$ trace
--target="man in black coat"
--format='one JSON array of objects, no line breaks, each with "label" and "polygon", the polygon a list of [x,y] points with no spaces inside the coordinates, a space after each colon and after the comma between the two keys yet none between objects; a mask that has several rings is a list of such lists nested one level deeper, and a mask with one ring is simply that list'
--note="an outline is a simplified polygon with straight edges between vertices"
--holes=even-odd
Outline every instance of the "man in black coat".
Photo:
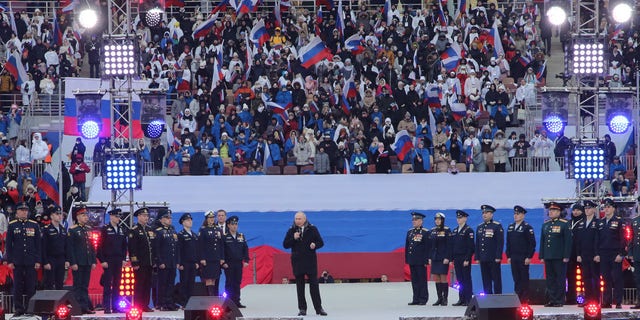
[{"label": "man in black coat", "polygon": [[191,159],[190,169],[191,175],[208,175],[207,161],[204,155],[202,154],[200,145],[195,147],[195,152]]},{"label": "man in black coat", "polygon": [[305,316],[307,307],[305,296],[305,276],[309,278],[310,291],[314,307],[318,315],[326,316],[327,314],[322,308],[318,282],[317,259],[316,250],[322,248],[324,244],[323,240],[317,228],[308,222],[304,212],[297,212],[294,219],[294,224],[290,227],[285,236],[283,243],[284,249],[291,249],[291,260],[293,272],[296,282],[297,296],[298,300],[299,316]]}]

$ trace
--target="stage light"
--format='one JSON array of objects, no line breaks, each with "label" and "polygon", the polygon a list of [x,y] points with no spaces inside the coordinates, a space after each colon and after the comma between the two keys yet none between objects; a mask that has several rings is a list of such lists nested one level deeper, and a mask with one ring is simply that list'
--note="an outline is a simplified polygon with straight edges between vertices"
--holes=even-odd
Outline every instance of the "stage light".
[{"label": "stage light", "polygon": [[133,153],[128,154],[108,156],[104,163],[103,169],[105,168],[102,181],[103,189],[108,190],[118,190],[141,189],[142,185],[142,163],[138,154]]},{"label": "stage light", "polygon": [[568,151],[564,161],[570,165],[565,166],[565,174],[566,178],[571,179],[585,180],[586,179],[595,179],[600,180],[608,178],[608,165],[605,161],[605,157],[606,155],[603,149],[598,146],[584,146]]},{"label": "stage light", "polygon": [[146,13],[145,20],[146,24],[150,27],[154,27],[158,26],[161,20],[162,16],[164,12],[161,8],[157,7],[151,9]]},{"label": "stage light", "polygon": [[565,121],[562,119],[557,115],[551,115],[546,118],[545,118],[543,122],[547,131],[550,133],[558,133],[564,130],[565,125]]},{"label": "stage light", "polygon": [[215,305],[209,308],[208,317],[211,320],[217,320],[221,318],[224,314],[224,310],[222,306],[218,305]]},{"label": "stage light", "polygon": [[133,307],[127,311],[126,316],[126,320],[141,320],[142,318],[142,314],[141,310],[134,306],[135,307]]},{"label": "stage light", "polygon": [[94,139],[98,137],[100,130],[100,126],[97,121],[93,120],[87,120],[80,124],[81,128],[80,130],[81,134],[84,138],[90,139]]},{"label": "stage light", "polygon": [[632,240],[633,236],[633,232],[632,231],[631,226],[627,225],[624,228],[624,232],[625,239],[627,242],[631,240]]},{"label": "stage light", "polygon": [[620,23],[624,23],[628,22],[631,18],[633,11],[633,10],[630,5],[624,2],[622,2],[615,4],[611,3],[610,5],[613,5],[613,8],[611,14],[615,22]]},{"label": "stage light", "polygon": [[159,121],[154,121],[147,125],[146,124],[145,135],[149,138],[154,139],[159,138],[162,134],[164,130],[164,123]]},{"label": "stage light", "polygon": [[584,319],[587,320],[600,320],[602,315],[601,314],[601,310],[600,305],[596,302],[591,301],[584,306]]},{"label": "stage light", "polygon": [[70,319],[71,312],[68,306],[64,304],[62,304],[58,306],[55,312],[56,319],[62,320],[63,319]]},{"label": "stage light", "polygon": [[580,306],[584,305],[585,299],[583,295],[579,295],[576,297],[576,301],[578,305],[579,306]]},{"label": "stage light", "polygon": [[604,55],[604,46],[602,43],[586,42],[576,42],[573,46],[573,56],[572,69],[574,74],[595,75],[604,73],[605,68]]},{"label": "stage light", "polygon": [[608,127],[611,133],[618,134],[622,134],[626,132],[631,127],[630,116],[629,111],[622,109],[617,110],[607,110],[606,117],[607,115],[607,121]]},{"label": "stage light", "polygon": [[122,300],[126,301],[127,297],[133,296],[135,281],[134,273],[132,268],[128,266],[124,266],[121,271],[121,282],[119,287],[120,291],[119,292]]},{"label": "stage light", "polygon": [[98,16],[95,10],[91,8],[84,8],[86,9],[81,10],[78,16],[78,22],[83,28],[90,29],[96,26],[98,20]]},{"label": "stage light", "polygon": [[118,308],[120,311],[124,311],[126,310],[128,306],[128,301],[127,303],[126,299],[120,299],[118,303]]},{"label": "stage light", "polygon": [[141,123],[143,131],[146,137],[153,139],[159,138],[162,134],[164,130],[166,121],[165,120],[167,111],[166,94],[155,92],[143,93],[139,95],[141,103]]},{"label": "stage light", "polygon": [[527,304],[523,304],[519,307],[518,308],[518,319],[523,320],[533,320],[533,309]]},{"label": "stage light", "polygon": [[565,10],[560,6],[555,5],[553,6],[552,6],[548,9],[546,14],[548,19],[551,24],[557,26],[561,25],[565,22],[567,18],[567,14]]},{"label": "stage light", "polygon": [[101,237],[100,231],[90,231],[89,235],[90,237],[91,243],[93,246],[96,251],[100,243]]},{"label": "stage light", "polygon": [[133,43],[112,43],[104,46],[103,50],[104,60],[104,72],[105,76],[117,77],[118,76],[132,76],[136,73],[135,48]]}]

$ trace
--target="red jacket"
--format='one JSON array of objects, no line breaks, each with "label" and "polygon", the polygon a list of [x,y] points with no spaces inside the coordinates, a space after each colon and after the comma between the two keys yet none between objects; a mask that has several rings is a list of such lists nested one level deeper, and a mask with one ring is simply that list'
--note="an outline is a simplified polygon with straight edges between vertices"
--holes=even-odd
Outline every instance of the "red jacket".
[{"label": "red jacket", "polygon": [[86,173],[90,172],[90,169],[88,165],[84,162],[76,163],[78,162],[73,162],[70,166],[70,173],[72,174],[73,182],[75,183],[79,183],[86,182]]}]

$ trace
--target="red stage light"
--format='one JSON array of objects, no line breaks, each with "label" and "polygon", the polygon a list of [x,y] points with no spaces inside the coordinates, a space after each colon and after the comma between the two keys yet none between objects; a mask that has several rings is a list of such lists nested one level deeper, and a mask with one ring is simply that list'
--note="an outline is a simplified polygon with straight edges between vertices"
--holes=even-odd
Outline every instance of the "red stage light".
[{"label": "red stage light", "polygon": [[631,228],[632,227],[627,225],[624,229],[625,233],[625,238],[628,242],[629,241],[633,238],[633,233]]},{"label": "red stage light", "polygon": [[67,305],[62,304],[58,306],[55,313],[57,319],[68,319],[68,318],[70,314],[70,310],[67,306]]},{"label": "red stage light", "polygon": [[522,304],[518,309],[518,311],[519,319],[524,320],[532,320],[533,318],[533,310],[530,306],[526,304]]},{"label": "red stage light", "polygon": [[221,318],[224,312],[222,306],[217,305],[213,305],[209,310],[210,319],[216,320]]},{"label": "red stage light", "polygon": [[142,318],[142,313],[138,308],[134,307],[132,307],[126,314],[126,320],[141,320]]},{"label": "red stage light", "polygon": [[92,231],[91,230],[90,235],[91,242],[94,248],[96,251],[100,243],[100,231]]},{"label": "red stage light", "polygon": [[584,307],[584,319],[587,320],[600,320],[601,318],[601,310],[600,305],[596,302],[591,302],[587,303]]}]

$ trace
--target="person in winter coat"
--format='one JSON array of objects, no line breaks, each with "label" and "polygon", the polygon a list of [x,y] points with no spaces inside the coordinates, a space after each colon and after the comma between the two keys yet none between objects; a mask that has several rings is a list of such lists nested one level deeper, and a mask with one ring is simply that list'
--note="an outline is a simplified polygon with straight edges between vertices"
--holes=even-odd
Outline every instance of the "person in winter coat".
[{"label": "person in winter coat", "polygon": [[351,173],[358,174],[367,173],[368,169],[368,158],[366,154],[362,150],[359,144],[355,142],[354,147],[354,151],[350,159],[350,167]]},{"label": "person in winter coat", "polygon": [[190,174],[193,175],[206,175],[207,173],[208,164],[206,159],[204,155],[202,154],[202,150],[200,146],[196,146],[195,148],[195,152],[191,158],[190,169]]},{"label": "person in winter coat", "polygon": [[418,143],[418,146],[415,150],[415,154],[413,162],[414,173],[423,173],[431,171],[431,162],[429,149],[424,147],[424,142],[421,138]]},{"label": "person in winter coat", "polygon": [[16,149],[16,159],[18,163],[19,166],[31,165],[31,160],[30,151],[26,146],[26,140],[22,139],[19,143],[18,147]]},{"label": "person in winter coat", "polygon": [[535,137],[531,141],[531,146],[533,147],[534,165],[534,171],[549,171],[549,160],[553,153],[554,143],[552,140],[548,139],[546,131],[535,130]]},{"label": "person in winter coat", "polygon": [[48,147],[44,141],[43,141],[40,133],[37,132],[33,134],[33,135],[31,151],[31,156],[33,160],[40,162],[44,161],[48,153]]},{"label": "person in winter coat", "polygon": [[305,135],[300,135],[296,144],[293,149],[293,153],[296,158],[296,164],[298,167],[298,173],[300,172],[300,168],[311,163],[312,150],[311,152],[312,146],[307,141]]},{"label": "person in winter coat", "polygon": [[77,137],[70,156],[71,160],[75,159],[76,155],[80,154],[81,155],[84,157],[85,156],[86,148],[81,138],[79,137]]},{"label": "person in winter coat", "polygon": [[330,171],[330,162],[329,155],[325,152],[325,148],[323,146],[319,146],[318,151],[314,160],[314,172],[317,174],[328,174]]},{"label": "person in winter coat", "polygon": [[81,155],[77,155],[74,162],[70,166],[70,172],[72,175],[73,183],[79,190],[80,198],[86,200],[85,186],[86,182],[86,174],[90,172],[90,168],[84,161],[84,157]]},{"label": "person in winter coat", "polygon": [[373,155],[375,160],[376,168],[376,173],[391,173],[391,165],[388,151],[385,148],[384,143],[379,142],[377,149]]},{"label": "person in winter coat", "polygon": [[495,136],[491,145],[491,149],[493,150],[493,161],[495,169],[495,172],[506,172],[506,164],[508,157],[508,151],[510,148],[510,146],[506,139],[502,130],[498,130],[495,135]]},{"label": "person in winter coat", "polygon": [[450,154],[447,150],[446,145],[441,145],[434,154],[435,172],[439,173],[443,172],[447,172],[449,164],[451,160]]},{"label": "person in winter coat", "polygon": [[222,175],[224,167],[224,164],[221,157],[220,157],[218,149],[214,149],[213,148],[211,157],[210,157],[208,162],[209,174],[212,175]]}]

